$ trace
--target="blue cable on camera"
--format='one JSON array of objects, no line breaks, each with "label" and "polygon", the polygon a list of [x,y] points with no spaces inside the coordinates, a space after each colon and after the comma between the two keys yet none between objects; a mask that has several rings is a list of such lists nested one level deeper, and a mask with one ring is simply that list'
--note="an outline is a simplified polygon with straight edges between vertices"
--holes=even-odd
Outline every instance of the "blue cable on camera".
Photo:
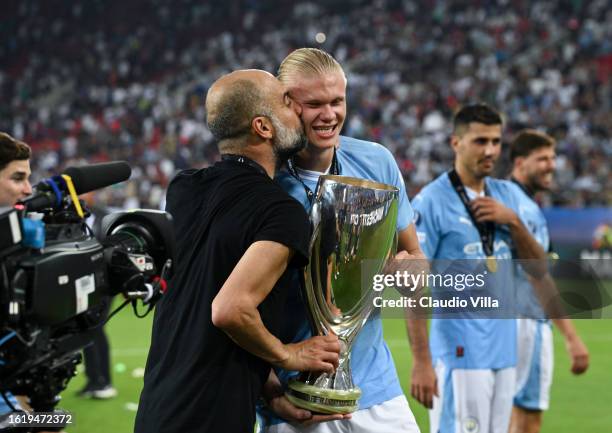
[{"label": "blue cable on camera", "polygon": [[63,196],[61,191],[56,182],[56,181],[61,183],[64,182],[61,176],[54,176],[54,177],[44,180],[43,182],[49,186],[50,186],[54,193],[56,198],[56,202],[55,206],[58,207],[61,205],[62,199]]}]

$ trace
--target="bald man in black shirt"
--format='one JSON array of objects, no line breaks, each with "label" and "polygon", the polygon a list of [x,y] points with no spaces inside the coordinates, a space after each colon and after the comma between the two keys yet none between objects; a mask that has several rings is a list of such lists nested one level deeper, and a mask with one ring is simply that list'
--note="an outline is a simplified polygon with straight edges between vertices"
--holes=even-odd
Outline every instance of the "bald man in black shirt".
[{"label": "bald man in black shirt", "polygon": [[173,215],[178,245],[177,267],[169,290],[157,307],[154,320],[152,339],[135,428],[136,433],[204,432],[252,433],[255,417],[255,403],[273,365],[292,370],[332,371],[337,367],[339,344],[335,336],[316,337],[296,344],[284,344],[276,337],[285,297],[283,281],[288,267],[301,267],[308,261],[309,223],[302,206],[272,181],[275,169],[287,156],[305,147],[306,139],[298,116],[300,108],[294,104],[281,84],[271,75],[262,71],[249,70],[235,72],[221,78],[210,87],[206,102],[209,128],[218,140],[222,161],[207,169],[182,171],[171,183],[167,197],[167,210]]}]

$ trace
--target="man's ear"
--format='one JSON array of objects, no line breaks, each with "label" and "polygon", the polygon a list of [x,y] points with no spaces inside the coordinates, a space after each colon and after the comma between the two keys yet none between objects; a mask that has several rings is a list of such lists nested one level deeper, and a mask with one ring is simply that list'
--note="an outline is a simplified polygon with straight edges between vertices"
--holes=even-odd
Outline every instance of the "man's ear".
[{"label": "man's ear", "polygon": [[524,163],[526,158],[523,156],[519,156],[515,158],[512,164],[514,168],[515,168],[520,171],[521,169],[522,171],[523,165]]},{"label": "man's ear", "polygon": [[251,125],[253,132],[259,136],[264,139],[272,139],[275,133],[274,128],[269,118],[265,116],[258,116],[252,119]]},{"label": "man's ear", "polygon": [[453,134],[452,134],[450,138],[450,144],[452,149],[456,152],[458,146],[461,139],[461,137],[457,135]]}]

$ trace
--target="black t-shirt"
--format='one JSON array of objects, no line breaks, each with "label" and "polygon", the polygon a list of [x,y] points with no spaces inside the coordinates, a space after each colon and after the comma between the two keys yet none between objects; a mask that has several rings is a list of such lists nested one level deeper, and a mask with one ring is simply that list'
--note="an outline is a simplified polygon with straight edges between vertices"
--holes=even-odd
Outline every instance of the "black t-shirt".
[{"label": "black t-shirt", "polygon": [[[171,183],[167,197],[167,210],[173,215],[178,251],[175,271],[168,291],[156,307],[151,344],[135,428],[136,433],[202,432],[219,433],[252,433],[255,416],[254,408],[270,369],[270,365],[236,345],[224,332],[213,325],[211,318],[212,301],[248,247],[256,241],[267,240],[284,244],[294,251],[291,267],[305,266],[308,257],[309,223],[303,207],[263,173],[248,165],[233,161],[222,161],[207,169],[182,171]],[[278,335],[287,285],[287,271],[258,308],[264,324],[271,333]]]}]

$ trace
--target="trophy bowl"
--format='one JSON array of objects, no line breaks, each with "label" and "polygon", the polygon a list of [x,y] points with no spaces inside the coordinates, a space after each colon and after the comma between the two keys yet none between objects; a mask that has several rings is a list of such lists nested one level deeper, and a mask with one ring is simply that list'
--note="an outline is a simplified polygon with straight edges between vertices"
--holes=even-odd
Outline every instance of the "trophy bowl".
[{"label": "trophy bowl", "polygon": [[[395,187],[377,182],[343,176],[325,175],[320,177],[310,215],[313,231],[310,246],[310,261],[304,271],[303,295],[308,309],[313,335],[327,335],[331,333],[338,336],[341,347],[338,369],[332,374],[321,372],[304,372],[289,382],[286,396],[294,405],[318,413],[350,413],[357,410],[361,391],[354,383],[351,372],[350,362],[352,345],[374,308],[373,299],[377,294],[371,287],[374,275],[382,271],[388,259],[395,255],[397,244],[396,226],[398,210],[399,190]],[[368,266],[361,266],[364,260],[368,260]]]}]

